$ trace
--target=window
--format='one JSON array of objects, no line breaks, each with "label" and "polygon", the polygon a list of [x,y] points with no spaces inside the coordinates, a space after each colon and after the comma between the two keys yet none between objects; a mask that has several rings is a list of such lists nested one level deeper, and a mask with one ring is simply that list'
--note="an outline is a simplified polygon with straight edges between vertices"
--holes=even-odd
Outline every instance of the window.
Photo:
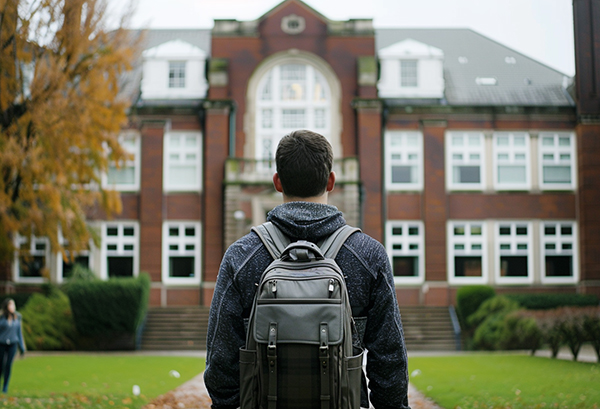
[{"label": "window", "polygon": [[121,277],[128,277],[137,276],[138,273],[139,237],[138,231],[139,227],[136,222],[108,222],[103,225],[102,234],[102,251],[103,255],[102,264],[102,278]]},{"label": "window", "polygon": [[[256,102],[257,106],[256,110],[257,116],[255,123],[256,137],[255,153],[258,159],[269,160],[275,157],[275,151],[281,137],[297,129],[315,129],[321,134],[328,138],[331,131],[331,92],[325,77],[311,64],[297,63],[286,63],[274,66],[259,80]],[[263,164],[267,171],[271,171],[267,164]]]},{"label": "window", "polygon": [[119,191],[138,191],[140,187],[140,138],[138,135],[129,134],[120,137],[120,143],[125,150],[130,156],[130,158],[118,164],[119,166],[113,161],[109,163],[108,170],[105,181],[105,185]]},{"label": "window", "polygon": [[453,221],[448,223],[448,267],[449,275],[448,279],[451,284],[480,284],[488,282],[487,265],[486,230],[484,221]]},{"label": "window", "polygon": [[499,132],[494,134],[493,150],[494,160],[494,183],[497,190],[530,190],[530,161],[529,134],[522,132]]},{"label": "window", "polygon": [[[91,266],[91,253],[90,249],[92,244],[90,241],[86,249],[74,253],[68,250],[65,250],[66,254],[66,260],[61,253],[57,254],[56,262],[57,280],[59,283],[66,279],[71,278],[76,264],[89,269]],[[68,242],[63,237],[61,233],[59,233],[59,240],[62,246],[66,249],[68,248]]]},{"label": "window", "polygon": [[50,244],[47,238],[38,238],[34,236],[29,237],[17,236],[16,240],[18,249],[15,262],[13,265],[15,281],[28,282],[43,282],[45,278],[50,278],[49,263],[49,258]]},{"label": "window", "polygon": [[541,262],[542,270],[542,283],[573,283],[578,281],[578,265],[577,258],[578,252],[576,223],[568,221],[564,222],[541,222],[541,250],[542,258]]},{"label": "window", "polygon": [[405,284],[416,284],[424,282],[424,229],[422,221],[389,221],[386,227],[386,243],[387,251],[391,264],[395,282]]},{"label": "window", "polygon": [[400,60],[400,83],[401,87],[418,87],[418,60]]},{"label": "window", "polygon": [[185,88],[186,70],[186,61],[169,61],[169,88]]},{"label": "window", "polygon": [[447,177],[447,186],[449,190],[483,190],[485,186],[485,144],[484,135],[479,132],[449,132],[446,136],[446,151],[447,155],[446,162],[448,164],[446,173]]},{"label": "window", "polygon": [[164,136],[164,169],[163,186],[165,191],[199,191],[201,188],[201,134],[192,132],[172,132]]},{"label": "window", "polygon": [[533,281],[533,258],[531,254],[532,250],[532,230],[531,223],[527,222],[497,222],[495,227],[496,273],[496,280],[498,284],[507,284],[530,283]]},{"label": "window", "polygon": [[386,147],[385,151],[386,165],[385,169],[386,185],[388,190],[421,190],[423,186],[422,176],[423,174],[423,155],[422,136],[420,132],[390,131],[386,133]]},{"label": "window", "polygon": [[571,190],[575,188],[575,139],[572,133],[553,133],[541,132],[539,135],[539,152],[540,174],[540,188],[550,190]]},{"label": "window", "polygon": [[200,283],[200,252],[201,248],[200,237],[201,237],[200,224],[196,222],[165,222],[163,225],[163,253],[162,278],[163,282],[171,284],[196,284]]}]

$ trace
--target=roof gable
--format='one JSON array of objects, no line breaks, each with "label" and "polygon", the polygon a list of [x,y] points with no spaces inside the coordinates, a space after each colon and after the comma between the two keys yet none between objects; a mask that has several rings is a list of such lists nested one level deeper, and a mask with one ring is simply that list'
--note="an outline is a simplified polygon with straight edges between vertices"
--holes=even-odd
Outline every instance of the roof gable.
[{"label": "roof gable", "polygon": [[317,11],[302,1],[300,0],[285,0],[280,3],[262,15],[262,16],[257,19],[261,21],[282,10],[288,6],[293,3],[299,5],[308,11],[320,20],[324,22],[324,23],[328,23],[330,20],[322,14]]},{"label": "roof gable", "polygon": [[173,58],[196,59],[206,58],[207,54],[205,51],[183,40],[175,39],[146,50],[143,53],[144,58]]},{"label": "roof gable", "polygon": [[439,58],[443,58],[444,55],[443,50],[409,38],[402,41],[395,43],[380,50],[378,54],[382,57],[418,57]]}]

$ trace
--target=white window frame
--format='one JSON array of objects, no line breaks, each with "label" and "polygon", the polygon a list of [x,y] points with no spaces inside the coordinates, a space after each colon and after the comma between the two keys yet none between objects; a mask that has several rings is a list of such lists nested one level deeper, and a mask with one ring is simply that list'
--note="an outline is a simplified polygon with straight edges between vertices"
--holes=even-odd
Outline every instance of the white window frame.
[{"label": "white window frame", "polygon": [[[197,285],[201,283],[201,267],[202,263],[201,254],[201,243],[202,231],[200,222],[188,221],[165,221],[162,228],[163,232],[162,243],[162,282],[171,285]],[[170,256],[194,256],[194,277],[169,277],[169,268]],[[185,229],[189,227],[193,227],[195,230],[195,236],[185,236]],[[175,237],[169,235],[170,228],[177,228],[179,231],[179,236]],[[194,245],[194,250],[186,250],[186,245]],[[177,245],[177,250],[170,250],[170,245]]]},{"label": "white window frame", "polygon": [[[186,191],[198,192],[202,192],[202,153],[203,155],[202,145],[203,141],[201,132],[177,131],[172,131],[165,134],[164,138],[163,169],[163,190],[166,192],[182,192]],[[171,186],[169,183],[170,176],[174,163],[172,163],[171,154],[175,154],[180,155],[180,158],[186,158],[187,155],[194,154],[196,159],[179,163],[185,165],[195,166],[197,179],[196,183],[188,183],[175,186]],[[173,137],[182,138],[182,144],[179,148],[171,146],[170,142]],[[196,142],[196,146],[186,149],[184,141],[188,138],[195,138]]]},{"label": "white window frame", "polygon": [[[402,131],[390,130],[385,132],[385,171],[386,189],[389,191],[419,191],[423,190],[423,171],[424,167],[423,142],[423,134],[419,131]],[[417,182],[405,183],[392,183],[392,169],[393,165],[409,166],[414,168],[417,178]],[[409,146],[406,142],[408,137],[417,137],[417,144],[414,146]],[[395,145],[392,143],[394,138],[401,138],[401,145]],[[394,155],[399,155],[401,158],[394,158]],[[411,158],[411,156],[416,156],[416,158]]]},{"label": "white window frame", "polygon": [[[74,255],[75,257],[80,256],[87,256],[89,261],[87,268],[93,271],[93,267],[94,263],[93,257],[94,251],[92,251],[94,241],[90,240],[88,245],[88,249],[78,251]],[[59,284],[67,280],[63,275],[63,256],[61,252],[56,253],[56,263],[55,267],[56,271],[56,279]],[[64,247],[67,243],[59,229],[59,243]]]},{"label": "white window frame", "polygon": [[[568,132],[540,132],[538,137],[539,167],[539,185],[542,190],[574,190],[577,184],[576,179],[577,174],[575,138],[574,133]],[[555,165],[569,166],[571,179],[570,183],[544,183],[544,167]],[[568,146],[561,146],[560,143],[561,138],[568,138],[570,142]],[[544,145],[544,138],[553,138],[553,146]],[[552,155],[553,159],[551,161],[544,159],[544,155]],[[564,155],[569,155],[569,160],[563,159]]]},{"label": "white window frame", "polygon": [[[394,276],[394,282],[396,285],[409,284],[422,284],[425,279],[425,238],[424,223],[419,220],[395,220],[386,222],[386,247],[393,275],[393,256],[407,256],[418,257],[418,275],[413,277],[400,277]],[[408,235],[409,227],[418,227],[418,235]],[[402,228],[402,235],[393,235],[393,229],[398,227]],[[410,244],[419,246],[417,249],[411,249]],[[401,245],[402,249],[394,249],[394,245]]]},{"label": "white window frame", "polygon": [[[108,257],[113,256],[129,256],[133,257],[133,271],[132,277],[137,277],[139,274],[140,232],[139,222],[135,221],[106,221],[101,223],[101,232],[102,244],[100,253],[101,255],[101,265],[100,278],[106,281],[109,277],[108,270]],[[108,236],[107,231],[109,227],[118,227],[118,236]],[[124,229],[130,227],[134,228],[134,232],[133,236],[124,236]],[[117,250],[108,250],[108,244],[112,245],[117,244]],[[126,250],[125,246],[133,245],[133,250]]]},{"label": "white window frame", "polygon": [[[20,274],[20,257],[21,245],[29,241],[30,245],[29,251],[29,255],[34,256],[42,256],[45,258],[44,265],[51,277],[52,274],[51,269],[52,265],[50,243],[49,239],[46,237],[37,237],[33,235],[29,238],[16,234],[14,241],[16,248],[13,265],[13,278],[15,282],[24,283],[43,283],[48,281],[47,278],[42,276],[38,277],[22,277]],[[46,246],[44,250],[36,250],[35,247],[36,243],[42,243]]]},{"label": "white window frame", "polygon": [[[172,60],[168,62],[168,89],[186,89],[187,64],[188,65],[186,60]],[[175,69],[174,64],[178,64],[178,69]],[[173,72],[173,78],[171,75]]]},{"label": "white window frame", "polygon": [[[534,259],[533,236],[533,223],[525,221],[496,221],[494,225],[495,273],[495,279],[497,284],[531,284],[534,280]],[[527,256],[527,261],[528,275],[525,277],[501,277],[501,257],[506,255],[511,256]],[[523,226],[527,226],[527,235],[516,235],[516,228]],[[510,235],[500,235],[500,227],[510,226]],[[526,250],[518,249],[518,246],[524,244],[528,245]],[[501,249],[502,245],[509,245],[511,249]]]},{"label": "white window frame", "polygon": [[[108,169],[102,176],[102,181],[103,187],[112,189],[117,191],[128,192],[136,192],[140,190],[141,172],[141,138],[139,134],[135,133],[124,133],[119,138],[119,142],[126,152],[133,156],[133,159],[124,161],[118,171],[133,167],[134,169],[134,183],[128,184],[110,183],[108,179]],[[133,138],[133,145],[127,145],[125,141]],[[108,166],[113,166],[113,162],[111,161]]]},{"label": "white window frame", "polygon": [[[483,191],[486,187],[486,145],[485,136],[482,132],[464,131],[450,131],[446,133],[446,182],[448,190],[471,191]],[[454,181],[454,175],[455,167],[462,166],[479,166],[480,180],[478,183],[463,183]],[[478,138],[480,143],[479,146],[470,146],[470,138]],[[455,138],[462,138],[464,143],[461,146],[452,144]],[[479,160],[473,158],[473,155],[479,155]],[[460,159],[456,155],[463,155]]]},{"label": "white window frame", "polygon": [[[494,188],[499,191],[504,191],[509,190],[516,191],[531,190],[531,170],[530,135],[526,132],[503,132],[494,132],[493,137],[493,166]],[[498,180],[499,172],[498,170],[499,166],[524,166],[525,170],[525,181],[521,183],[500,183]],[[499,146],[498,141],[500,137],[508,137],[509,142],[508,146]],[[523,146],[515,145],[515,138],[524,137],[525,141]],[[501,154],[505,155],[509,158],[501,160],[497,157]]]},{"label": "white window frame", "polygon": [[[471,220],[467,221],[455,220],[447,222],[447,259],[448,283],[458,285],[465,284],[486,284],[489,280],[488,264],[487,231],[487,223],[483,220]],[[459,277],[455,276],[455,256],[481,256],[481,263],[482,273],[481,277]],[[476,226],[481,227],[481,235],[476,235],[472,234],[472,228]],[[464,235],[454,235],[455,228],[464,227]],[[479,249],[473,248],[478,245],[482,248]],[[463,248],[456,248],[463,245]]]},{"label": "white window frame", "polygon": [[[400,71],[400,75],[399,82],[400,88],[419,88],[419,59],[400,59],[399,62]],[[413,71],[413,67],[409,69],[403,65],[408,62],[414,63],[414,71],[414,75],[410,76],[406,75],[406,71]],[[414,85],[412,81],[410,85],[404,85],[405,80],[414,80]],[[411,75],[413,72],[410,72]]]},{"label": "white window frame", "polygon": [[[540,226],[540,252],[541,280],[542,284],[573,284],[579,282],[579,259],[578,234],[577,223],[572,220],[564,220],[560,221],[541,221]],[[569,277],[546,277],[546,266],[545,257],[548,255],[572,255],[572,271],[573,275]],[[556,235],[550,236],[545,234],[545,230],[546,226],[554,226],[556,230]],[[571,235],[562,235],[561,227],[566,226],[571,227]],[[547,244],[555,245],[555,249],[546,249]],[[564,244],[571,244],[571,249],[563,249]]]}]

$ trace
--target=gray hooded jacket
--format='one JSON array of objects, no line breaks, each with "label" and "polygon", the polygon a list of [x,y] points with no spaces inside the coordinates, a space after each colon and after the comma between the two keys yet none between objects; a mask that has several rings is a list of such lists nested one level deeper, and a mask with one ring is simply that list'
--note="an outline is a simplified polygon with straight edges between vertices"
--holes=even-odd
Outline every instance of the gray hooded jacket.
[{"label": "gray hooded jacket", "polygon": [[[345,243],[335,259],[346,277],[350,301],[363,347],[368,350],[366,371],[369,379],[370,399],[376,409],[390,408],[399,409],[408,408],[407,390],[408,386],[407,358],[400,315],[389,260],[382,245],[364,233],[354,233]],[[226,252],[221,264],[211,306],[207,342],[207,359],[204,380],[215,409],[239,408],[239,348],[245,344],[245,320],[249,316],[260,275],[273,260],[257,234],[251,232],[231,245]],[[340,211],[333,206],[304,202],[291,202],[278,206],[268,214],[268,219],[293,241],[302,240],[318,242],[346,223]],[[361,406],[368,407],[366,383],[363,376],[363,386]]]}]

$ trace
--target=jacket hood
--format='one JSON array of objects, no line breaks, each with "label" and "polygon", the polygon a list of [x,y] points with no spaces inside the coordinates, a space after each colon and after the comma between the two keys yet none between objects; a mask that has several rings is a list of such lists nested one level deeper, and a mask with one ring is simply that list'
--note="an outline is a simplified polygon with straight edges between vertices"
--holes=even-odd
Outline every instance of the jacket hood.
[{"label": "jacket hood", "polygon": [[341,211],[334,206],[309,202],[289,202],[278,206],[268,213],[267,220],[271,222],[275,225],[287,236],[294,240],[306,240],[315,242],[324,237],[328,236],[336,230],[346,224]]}]

